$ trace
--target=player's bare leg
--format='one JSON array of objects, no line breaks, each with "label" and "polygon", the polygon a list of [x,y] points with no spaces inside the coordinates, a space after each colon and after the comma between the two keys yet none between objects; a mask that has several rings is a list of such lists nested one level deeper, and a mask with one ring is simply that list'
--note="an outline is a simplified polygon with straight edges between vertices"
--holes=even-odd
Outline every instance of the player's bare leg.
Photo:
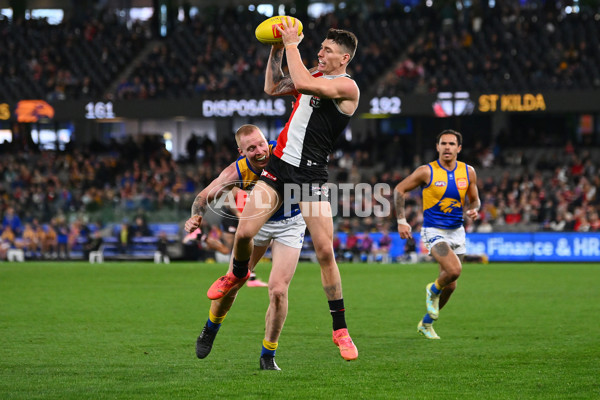
[{"label": "player's bare leg", "polygon": [[[442,291],[440,295],[439,304],[439,308],[440,310],[444,307],[455,290],[457,285],[457,280],[462,270],[462,263],[464,260],[464,255],[461,254],[457,256],[459,260],[460,266],[457,278],[455,280],[443,287]],[[442,275],[442,267],[440,264],[440,275]]]},{"label": "player's bare leg", "polygon": [[430,339],[439,339],[439,337],[433,329],[432,323],[439,318],[439,310],[445,306],[456,287],[456,281],[460,275],[462,268],[461,261],[446,242],[439,242],[431,250],[431,254],[438,263],[440,268],[440,272],[436,281],[431,283],[426,286],[426,304],[427,312],[418,325],[418,332]]},{"label": "player's bare leg", "polygon": [[326,201],[319,202],[300,202],[300,208],[310,234],[321,269],[322,284],[328,300],[330,310],[333,320],[333,341],[339,347],[342,357],[347,360],[355,360],[358,356],[358,351],[348,333],[345,317],[345,310],[342,291],[341,279],[333,248],[333,223],[330,203]]},{"label": "player's bare leg", "polygon": [[[210,354],[215,338],[220,328],[222,323],[233,304],[239,290],[246,280],[239,282],[230,289],[227,294],[220,298],[212,301],[209,312],[209,317],[201,333],[197,339],[196,346],[196,354],[198,358],[204,358]],[[252,271],[258,262],[263,256],[267,247],[256,247],[251,257],[249,265]],[[229,267],[229,274],[233,267],[233,259],[231,256]]]},{"label": "player's bare leg", "polygon": [[208,290],[207,295],[212,301],[222,297],[226,294],[235,286],[244,283],[249,278],[250,272],[248,267],[253,247],[253,238],[258,232],[264,224],[275,212],[281,204],[281,200],[276,191],[264,182],[259,181],[251,192],[248,197],[247,202],[241,215],[235,237],[233,249],[233,263],[231,271],[214,282]]},{"label": "player's bare leg", "polygon": [[260,365],[261,369],[280,370],[274,360],[276,350],[278,346],[278,340],[282,330],[288,311],[288,292],[289,286],[295,272],[301,249],[290,247],[274,240],[272,244],[273,261],[272,268],[269,280],[269,306],[265,318],[265,335],[261,355]]},{"label": "player's bare leg", "polygon": [[234,241],[233,254],[235,260],[248,260],[252,251],[253,246],[252,239],[258,232],[270,217],[275,213],[282,203],[282,200],[274,188],[259,180],[248,197],[246,204],[240,218]]},{"label": "player's bare leg", "polygon": [[[462,266],[459,258],[451,249],[448,243],[444,242],[438,242],[431,250],[431,254],[438,263],[440,267],[440,271],[438,277],[435,282],[428,284],[426,288],[426,295],[427,311],[433,320],[438,320],[440,305],[439,307],[440,295],[444,288],[457,280],[462,270]],[[447,290],[445,297],[446,302],[452,292]]]}]

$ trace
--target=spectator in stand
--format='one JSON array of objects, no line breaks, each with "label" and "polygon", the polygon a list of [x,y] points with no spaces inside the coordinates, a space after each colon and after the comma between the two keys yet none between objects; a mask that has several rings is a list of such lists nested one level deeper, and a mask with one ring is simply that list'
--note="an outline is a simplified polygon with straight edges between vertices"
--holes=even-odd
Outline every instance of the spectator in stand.
[{"label": "spectator in stand", "polygon": [[119,253],[123,254],[127,253],[130,247],[133,237],[130,226],[125,221],[120,225],[120,229],[115,232],[118,239],[117,245]]},{"label": "spectator in stand", "polygon": [[87,237],[87,241],[83,244],[83,255],[85,260],[89,259],[90,252],[99,250],[103,243],[103,239],[102,236],[101,231],[97,230]]},{"label": "spectator in stand", "polygon": [[379,239],[377,249],[375,253],[375,257],[376,261],[387,262],[392,245],[392,239],[389,234],[389,230],[387,225],[378,224],[380,225],[378,227],[382,234],[381,238]]},{"label": "spectator in stand", "polygon": [[44,258],[45,256],[44,250],[45,248],[46,232],[44,228],[37,219],[33,219],[32,223],[32,227],[34,231],[36,247],[36,256],[40,258]]},{"label": "spectator in stand", "polygon": [[370,258],[372,253],[374,242],[370,235],[368,233],[364,233],[360,242],[360,258],[362,262],[366,262],[371,259]]},{"label": "spectator in stand", "polygon": [[360,253],[360,247],[359,238],[352,229],[348,234],[346,240],[344,258],[349,261],[354,261],[359,259]]},{"label": "spectator in stand", "polygon": [[336,260],[338,260],[340,256],[340,252],[342,248],[342,244],[340,239],[338,235],[336,234],[334,234],[333,243],[333,247]]},{"label": "spectator in stand", "polygon": [[411,237],[406,239],[404,247],[404,253],[400,259],[400,262],[404,264],[406,263],[413,264],[418,262],[417,249],[415,240]]},{"label": "spectator in stand", "polygon": [[15,247],[15,241],[16,237],[10,225],[8,225],[2,230],[2,234],[0,236],[0,259],[6,259],[6,257],[8,250]]},{"label": "spectator in stand", "polygon": [[479,233],[489,233],[493,231],[493,227],[492,226],[487,219],[482,219],[479,225],[477,226],[476,231]]},{"label": "spectator in stand", "polygon": [[593,209],[592,209],[589,214],[589,231],[597,232],[600,231],[600,222],[599,213]]},{"label": "spectator in stand", "polygon": [[17,242],[19,247],[23,248],[26,253],[33,257],[37,257],[36,253],[38,248],[38,238],[34,229],[31,223],[25,223],[22,236],[22,240]]},{"label": "spectator in stand", "polygon": [[137,216],[132,227],[130,229],[129,235],[131,236],[130,240],[134,238],[143,237],[149,237],[153,235],[151,230],[145,220],[143,216]]},{"label": "spectator in stand", "polygon": [[23,226],[20,218],[15,212],[14,207],[8,207],[3,217],[2,223],[3,227],[10,226],[15,235],[20,236],[23,231]]},{"label": "spectator in stand", "polygon": [[69,233],[69,229],[63,217],[56,219],[57,243],[57,255],[59,259],[70,259]]},{"label": "spectator in stand", "polygon": [[41,251],[44,258],[58,258],[57,248],[58,250],[58,235],[52,223],[42,226],[38,227],[38,232],[40,232],[40,229],[43,234],[42,243],[42,247]]},{"label": "spectator in stand", "polygon": [[168,249],[169,241],[166,232],[162,231],[161,231],[158,236],[157,243],[157,251],[159,251],[164,260],[165,259],[170,259],[170,257],[168,253]]}]

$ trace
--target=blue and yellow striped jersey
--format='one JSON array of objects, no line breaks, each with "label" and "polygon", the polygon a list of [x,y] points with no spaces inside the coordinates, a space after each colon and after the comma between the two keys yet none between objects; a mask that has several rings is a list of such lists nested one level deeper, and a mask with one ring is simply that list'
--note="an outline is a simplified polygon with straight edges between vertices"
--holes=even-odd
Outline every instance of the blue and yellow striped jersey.
[{"label": "blue and yellow striped jersey", "polygon": [[443,229],[455,229],[463,226],[463,209],[466,194],[469,184],[469,180],[468,167],[466,163],[458,161],[454,170],[446,170],[437,160],[428,164],[431,172],[431,179],[428,185],[422,189],[423,205],[423,227],[433,227]]},{"label": "blue and yellow striped jersey", "polygon": [[[247,191],[251,190],[259,178],[261,173],[254,170],[248,160],[246,156],[240,156],[236,161],[236,166],[238,174],[240,188]],[[269,151],[271,155],[276,144],[276,141],[269,141]]]}]

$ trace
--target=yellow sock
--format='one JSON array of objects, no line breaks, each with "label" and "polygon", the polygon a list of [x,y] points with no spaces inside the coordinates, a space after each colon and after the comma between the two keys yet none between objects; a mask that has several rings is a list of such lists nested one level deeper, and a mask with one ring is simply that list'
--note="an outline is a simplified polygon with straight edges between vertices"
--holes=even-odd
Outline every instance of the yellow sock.
[{"label": "yellow sock", "polygon": [[438,279],[436,279],[436,281],[434,283],[436,287],[440,292],[443,288],[439,282],[438,283]]},{"label": "yellow sock", "polygon": [[273,343],[268,341],[265,339],[263,339],[263,347],[268,350],[273,351],[277,350],[278,344],[277,342]]},{"label": "yellow sock", "polygon": [[215,316],[209,309],[209,319],[212,323],[217,324],[221,324],[225,318],[227,314],[226,314],[222,316]]}]

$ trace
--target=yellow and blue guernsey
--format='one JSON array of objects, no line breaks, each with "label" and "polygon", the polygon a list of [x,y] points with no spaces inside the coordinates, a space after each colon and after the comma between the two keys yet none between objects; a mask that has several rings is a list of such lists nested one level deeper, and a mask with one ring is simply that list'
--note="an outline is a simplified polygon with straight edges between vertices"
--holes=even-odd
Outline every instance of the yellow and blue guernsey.
[{"label": "yellow and blue guernsey", "polygon": [[[236,166],[238,174],[239,182],[238,186],[245,191],[250,191],[259,179],[261,172],[259,171],[255,171],[245,156],[240,156],[236,161]],[[270,221],[278,221],[298,215],[300,211],[298,204],[293,204],[291,207],[290,213],[284,215],[284,207],[282,206],[270,219]],[[271,155],[277,143],[276,141],[269,141],[269,151]]]},{"label": "yellow and blue guernsey", "polygon": [[[261,171],[255,171],[252,167],[246,156],[240,156],[236,161],[236,166],[238,174],[239,180],[240,181],[238,186],[242,189],[246,191],[250,191],[254,186],[260,177]],[[276,145],[276,141],[269,141],[269,151],[272,155],[273,149]]]},{"label": "yellow and blue guernsey", "polygon": [[423,227],[432,227],[442,229],[455,229],[463,226],[463,207],[465,202],[465,198],[469,183],[468,165],[463,162],[457,161],[456,166],[453,170],[446,170],[437,160],[428,164],[431,174],[431,179],[428,185],[422,188],[423,208]]}]

